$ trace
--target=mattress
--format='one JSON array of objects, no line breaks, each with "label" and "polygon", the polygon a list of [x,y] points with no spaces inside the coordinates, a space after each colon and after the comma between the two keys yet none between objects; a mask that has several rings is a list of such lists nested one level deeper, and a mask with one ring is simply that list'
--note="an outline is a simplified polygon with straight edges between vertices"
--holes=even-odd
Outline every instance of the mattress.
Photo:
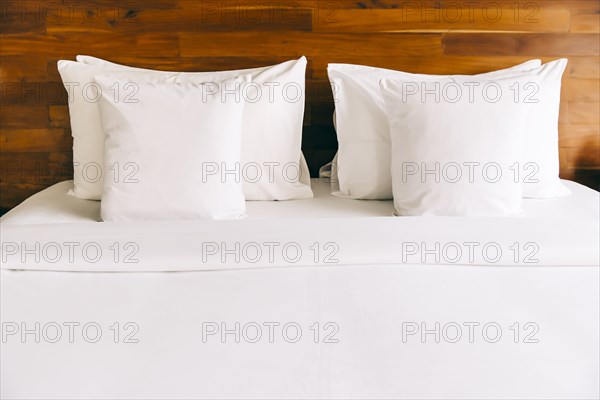
[{"label": "mattress", "polygon": [[[330,183],[328,179],[312,179],[314,199],[277,202],[247,202],[248,219],[304,218],[389,217],[394,213],[393,201],[369,201],[345,199],[331,195]],[[73,187],[73,181],[64,181],[48,188],[27,199],[21,204],[3,216],[0,220],[4,226],[11,225],[97,222],[100,218],[100,202],[77,199],[69,194]],[[572,181],[563,180],[562,183],[572,191],[574,195],[544,200],[532,199],[524,199],[524,216],[533,218],[540,217],[557,217],[567,219],[580,217],[585,218],[598,217],[600,212],[597,202],[598,192]]]},{"label": "mattress", "polygon": [[[392,398],[417,399],[599,398],[599,193],[575,183],[564,182],[574,193],[566,198],[524,201],[525,216],[512,218],[392,218],[392,202],[339,199],[330,195],[327,182],[314,180],[315,199],[289,202],[248,202],[246,220],[120,224],[98,223],[99,204],[70,197],[71,182],[60,183],[30,198],[2,218],[1,314],[2,318],[1,398],[134,398],[139,399],[246,398]],[[92,242],[103,254],[85,254],[80,248]]]}]

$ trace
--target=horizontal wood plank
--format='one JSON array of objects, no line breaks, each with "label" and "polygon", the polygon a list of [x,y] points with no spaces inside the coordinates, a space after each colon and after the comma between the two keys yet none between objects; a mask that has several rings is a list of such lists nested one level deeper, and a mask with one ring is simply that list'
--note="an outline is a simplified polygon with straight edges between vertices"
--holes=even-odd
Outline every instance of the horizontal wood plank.
[{"label": "horizontal wood plank", "polygon": [[441,7],[439,2],[437,7],[428,7],[418,2],[405,2],[395,9],[347,9],[339,10],[335,15],[335,20],[318,20],[313,27],[315,32],[381,32],[404,31],[428,31],[439,32],[456,31],[535,32],[569,32],[571,13],[569,9],[548,9],[531,7],[527,9],[525,4],[518,6],[514,3],[503,4],[497,3],[486,3],[482,6],[474,6],[474,1],[470,6],[464,3],[456,2]]},{"label": "horizontal wood plank", "polygon": [[3,104],[0,108],[0,129],[11,128],[36,129],[49,127],[49,114],[48,107],[44,105],[23,105]]},{"label": "horizontal wood plank", "polygon": [[0,182],[17,184],[30,183],[37,185],[48,185],[63,180],[72,179],[73,171],[72,152],[2,152],[2,159],[0,163]]},{"label": "horizontal wood plank", "polygon": [[573,102],[569,103],[568,112],[568,123],[576,125],[583,124],[596,124],[600,123],[600,103],[582,102]]},{"label": "horizontal wood plank", "polygon": [[186,57],[201,56],[215,56],[222,53],[224,48],[240,56],[257,56],[262,57],[274,54],[284,55],[290,57],[299,57],[304,55],[333,57],[345,54],[352,54],[365,56],[387,54],[391,56],[414,55],[438,55],[442,53],[441,40],[441,34],[330,34],[289,32],[279,35],[271,35],[267,32],[235,32],[196,34],[197,33],[180,33],[181,55]]},{"label": "horizontal wood plank", "polygon": [[548,56],[565,56],[600,55],[600,35],[587,33],[577,34],[533,33],[507,34],[479,33],[446,33],[444,37],[444,54],[461,55],[470,55],[474,54],[485,55],[515,55]]},{"label": "horizontal wood plank", "polygon": [[70,134],[63,129],[51,128],[49,129],[3,129],[0,134],[0,141],[4,152],[38,152],[50,149],[54,151],[68,151],[72,146],[72,140]]}]

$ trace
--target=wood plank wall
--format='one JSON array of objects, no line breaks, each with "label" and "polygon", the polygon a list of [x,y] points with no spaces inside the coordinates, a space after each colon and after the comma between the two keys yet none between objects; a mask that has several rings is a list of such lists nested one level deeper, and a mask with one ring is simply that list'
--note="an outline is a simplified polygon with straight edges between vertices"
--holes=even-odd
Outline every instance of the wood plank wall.
[{"label": "wood plank wall", "polygon": [[0,9],[1,153],[0,207],[4,212],[39,190],[71,176],[71,140],[66,95],[56,68],[58,59],[73,59],[78,54],[86,54],[136,66],[169,70],[201,71],[245,68],[268,65],[304,55],[309,59],[306,114],[303,147],[313,173],[334,155],[337,143],[331,120],[333,101],[325,70],[329,62],[357,63],[414,72],[473,74],[507,67],[535,57],[547,61],[566,56],[571,60],[564,78],[560,122],[561,173],[563,177],[583,181],[600,167],[599,114],[600,91],[599,62],[600,2],[596,0],[557,1],[553,0],[521,1],[512,0],[404,1],[380,0],[211,1],[105,0],[2,0]]}]

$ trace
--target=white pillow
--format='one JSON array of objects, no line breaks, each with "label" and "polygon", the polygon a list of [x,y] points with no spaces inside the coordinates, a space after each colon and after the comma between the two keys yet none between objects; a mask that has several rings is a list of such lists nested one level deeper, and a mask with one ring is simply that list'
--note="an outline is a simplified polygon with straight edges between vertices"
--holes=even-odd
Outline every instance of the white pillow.
[{"label": "white pillow", "polygon": [[[240,162],[241,150],[242,122],[245,102],[233,97],[222,99],[224,89],[235,89],[240,96],[243,79],[222,82],[193,84],[134,83],[109,76],[101,76],[94,78],[101,90],[99,105],[102,122],[106,135],[105,156],[106,173],[101,204],[101,219],[107,221],[171,220],[186,219],[235,219],[245,216],[245,202],[241,181],[235,176],[222,177],[213,173],[216,168],[223,165],[231,168]],[[138,88],[133,98],[123,88],[133,84]]]},{"label": "white pillow", "polygon": [[[251,75],[252,82],[243,96],[249,100],[245,111],[241,166],[244,190],[247,200],[286,200],[312,198],[308,168],[301,151],[302,132],[304,113],[306,58],[302,58],[270,67],[236,71],[193,73],[164,72],[121,66],[90,57],[78,56],[79,60],[100,65],[90,65],[78,62],[59,61],[58,68],[69,95],[69,108],[74,145],[74,193],[78,198],[99,200],[102,193],[102,177],[95,172],[103,172],[102,161],[104,134],[100,125],[94,76],[119,71],[127,71],[138,82],[190,83],[215,82],[234,78],[240,75]],[[80,85],[74,90],[68,90],[75,84]]]},{"label": "white pillow", "polygon": [[[334,91],[336,116],[335,121],[339,147],[332,171],[332,190],[334,195],[356,199],[375,199],[384,200],[392,198],[391,158],[389,128],[385,112],[384,100],[379,87],[379,80],[384,79],[438,79],[442,76],[416,74],[365,66],[345,64],[329,64],[328,72]],[[526,71],[541,65],[541,60],[532,60],[511,68],[479,75],[476,77],[496,78],[512,74],[516,71]]]},{"label": "white pillow", "polygon": [[[522,158],[523,141],[528,125],[528,118],[539,105],[522,96],[529,86],[538,84],[536,74],[522,75],[518,77],[491,80],[477,77],[452,77],[433,79],[382,80],[380,85],[386,106],[392,144],[392,171],[394,203],[397,215],[408,216],[508,216],[521,214],[522,190],[518,165]],[[521,93],[521,98],[515,98],[514,92]]]}]

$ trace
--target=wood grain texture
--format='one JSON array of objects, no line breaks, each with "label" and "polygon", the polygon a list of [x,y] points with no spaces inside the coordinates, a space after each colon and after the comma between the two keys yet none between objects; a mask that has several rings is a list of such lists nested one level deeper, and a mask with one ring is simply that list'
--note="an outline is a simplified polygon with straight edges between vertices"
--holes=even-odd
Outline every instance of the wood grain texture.
[{"label": "wood grain texture", "polygon": [[479,1],[327,0],[261,1],[129,0],[60,1],[52,0],[3,0],[0,9],[0,130],[0,210],[9,209],[36,191],[72,176],[70,131],[66,92],[62,87],[55,63],[60,59],[74,59],[77,54],[86,54],[140,67],[176,71],[203,71],[250,68],[273,64],[304,55],[308,57],[306,113],[304,123],[303,148],[313,174],[336,153],[337,142],[332,123],[333,101],[327,77],[327,63],[353,63],[431,74],[474,74],[512,66],[532,58],[540,58],[545,62],[566,56],[570,61],[564,76],[559,129],[560,142],[561,176],[586,181],[591,171],[600,169],[600,39],[600,4],[597,0]]}]

